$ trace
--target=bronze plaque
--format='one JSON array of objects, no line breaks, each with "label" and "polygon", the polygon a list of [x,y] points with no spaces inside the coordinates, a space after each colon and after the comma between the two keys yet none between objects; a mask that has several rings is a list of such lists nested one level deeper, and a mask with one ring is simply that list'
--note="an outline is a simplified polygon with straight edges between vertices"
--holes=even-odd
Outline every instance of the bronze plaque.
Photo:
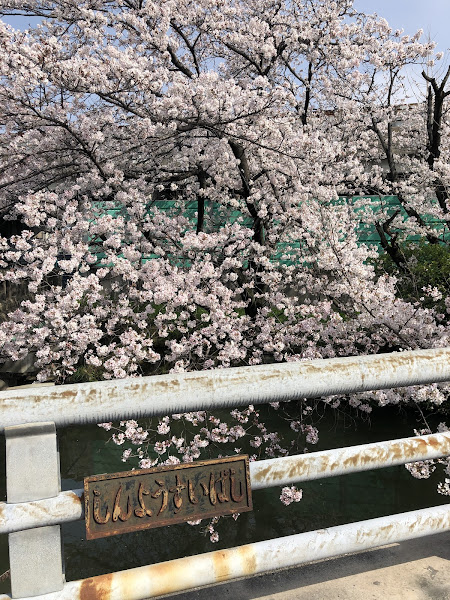
[{"label": "bronze plaque", "polygon": [[228,458],[218,459],[109,474],[88,477],[84,479],[86,538],[92,539],[183,522],[243,512],[252,510],[252,503],[249,472],[248,456],[234,456]]}]

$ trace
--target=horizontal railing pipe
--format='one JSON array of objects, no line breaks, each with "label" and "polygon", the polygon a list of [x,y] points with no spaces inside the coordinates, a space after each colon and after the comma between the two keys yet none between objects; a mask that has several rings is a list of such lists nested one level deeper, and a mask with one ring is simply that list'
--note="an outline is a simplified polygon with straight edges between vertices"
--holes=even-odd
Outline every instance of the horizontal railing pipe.
[{"label": "horizontal railing pipe", "polygon": [[[450,432],[442,433],[354,446],[273,459],[251,462],[250,467],[251,486],[253,490],[275,486],[281,486],[311,480],[347,474],[398,465],[408,462],[437,458],[450,455]],[[83,489],[60,492],[58,497],[26,503],[14,504],[0,503],[0,534],[10,533],[30,528],[78,520],[84,517]]]},{"label": "horizontal railing pipe", "polygon": [[403,464],[409,462],[426,460],[443,457],[450,455],[450,432],[373,443],[285,457],[251,462],[250,466],[251,484],[253,490],[277,485],[282,486],[317,479],[342,475]]},{"label": "horizontal railing pipe", "polygon": [[[332,557],[347,553],[366,550],[384,545],[408,540],[450,530],[450,504],[442,506],[403,513],[275,539],[178,559],[162,563],[66,583],[63,590],[22,600],[112,600],[142,600],[244,577]],[[0,595],[0,600],[10,600],[9,595]]]},{"label": "horizontal railing pipe", "polygon": [[58,426],[73,424],[94,423],[161,414],[169,414],[298,399],[440,382],[450,381],[450,347],[385,354],[295,362],[152,376],[147,377],[20,390],[0,391],[0,433],[6,426],[47,421],[53,421]]},{"label": "horizontal railing pipe", "polygon": [[59,524],[79,520],[84,517],[83,494],[83,489],[66,491],[62,492],[55,497],[35,501],[16,503],[12,503],[0,502],[0,535],[7,534],[34,528]]}]

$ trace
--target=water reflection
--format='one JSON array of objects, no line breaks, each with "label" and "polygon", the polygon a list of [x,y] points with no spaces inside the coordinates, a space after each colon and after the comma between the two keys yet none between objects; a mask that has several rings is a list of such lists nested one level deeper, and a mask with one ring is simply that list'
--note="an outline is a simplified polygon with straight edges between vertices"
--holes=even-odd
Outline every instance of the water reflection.
[{"label": "water reflection", "polygon": [[[70,523],[63,526],[66,578],[71,580],[163,561],[180,557],[320,528],[446,503],[448,499],[435,492],[439,474],[435,474],[427,481],[414,480],[402,466],[309,482],[301,485],[304,493],[300,503],[284,507],[279,500],[280,488],[255,491],[253,495],[254,512],[242,514],[236,522],[227,517],[218,527],[220,541],[212,545],[208,535],[202,535],[201,526],[193,527],[183,524],[86,542],[83,522]],[[95,426],[63,428],[58,432],[61,455],[62,489],[81,488],[84,476],[122,471],[136,465],[124,465],[120,458],[121,452],[114,444],[108,443],[109,433]],[[419,425],[414,414],[391,407],[375,411],[370,421],[362,422],[349,419],[331,410],[325,411],[319,425],[320,439],[317,450],[410,436]],[[5,500],[4,437],[0,445],[0,499]],[[0,536],[0,576],[8,567],[7,544],[6,536]],[[265,415],[267,425],[270,413],[267,407],[258,407]],[[276,428],[281,426],[276,414],[271,417]],[[0,592],[8,591],[8,584],[0,583]],[[288,430],[288,423],[283,421],[283,426]]]}]

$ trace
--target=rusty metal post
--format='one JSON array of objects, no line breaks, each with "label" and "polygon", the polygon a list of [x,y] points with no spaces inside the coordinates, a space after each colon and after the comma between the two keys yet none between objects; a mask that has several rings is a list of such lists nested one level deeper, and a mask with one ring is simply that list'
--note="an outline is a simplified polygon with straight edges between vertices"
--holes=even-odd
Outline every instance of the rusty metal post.
[{"label": "rusty metal post", "polygon": [[[60,489],[60,476],[55,423],[51,422],[14,426],[5,428],[6,450],[7,503],[20,503],[58,496]],[[12,598],[18,598],[40,595],[61,590],[64,585],[60,525],[54,525],[8,534],[9,546]]]}]

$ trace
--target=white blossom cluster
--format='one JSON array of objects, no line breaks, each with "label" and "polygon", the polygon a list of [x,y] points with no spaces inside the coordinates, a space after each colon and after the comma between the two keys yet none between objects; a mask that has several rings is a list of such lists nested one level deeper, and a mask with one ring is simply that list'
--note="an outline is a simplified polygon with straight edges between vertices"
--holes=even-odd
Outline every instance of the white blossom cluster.
[{"label": "white blossom cluster", "polygon": [[286,486],[282,488],[282,491],[280,497],[281,502],[286,506],[287,506],[294,502],[300,502],[302,498],[303,494],[302,490],[298,490],[295,485],[290,487]]},{"label": "white blossom cluster", "polygon": [[[417,256],[405,256],[407,240],[421,239],[428,250],[446,252],[449,241],[450,146],[447,77],[433,66],[442,56],[420,31],[412,35],[391,29],[385,19],[355,11],[352,0],[177,0],[82,0],[0,0],[1,14],[24,14],[45,20],[21,33],[0,20],[0,284],[7,292],[0,316],[0,363],[34,353],[39,380],[59,383],[126,377],[450,346],[450,300],[445,281],[426,273],[419,282]],[[190,462],[227,444],[239,451],[246,443],[256,457],[284,456],[293,449],[250,407],[223,418],[199,412],[164,417],[153,423],[102,424],[121,449],[123,461],[135,459],[143,468],[162,463]],[[443,409],[450,390],[446,384],[378,391],[325,400],[334,409],[349,406],[367,416],[374,405],[411,404]],[[302,444],[317,444],[319,435],[311,414],[294,414],[290,432]],[[407,100],[407,77],[412,64],[423,67],[428,97],[411,105]],[[365,233],[376,233],[382,257],[390,260],[396,269],[380,269],[380,254]],[[432,467],[428,463],[407,467],[417,476],[426,477]],[[288,487],[283,502],[301,493]],[[406,277],[409,292],[400,293]]]}]

